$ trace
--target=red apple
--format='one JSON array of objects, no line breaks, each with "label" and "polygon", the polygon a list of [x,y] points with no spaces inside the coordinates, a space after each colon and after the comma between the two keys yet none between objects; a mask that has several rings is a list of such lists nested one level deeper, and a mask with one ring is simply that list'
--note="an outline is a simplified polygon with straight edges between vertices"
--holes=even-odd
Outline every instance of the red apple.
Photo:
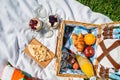
[{"label": "red apple", "polygon": [[93,47],[91,46],[87,46],[84,51],[85,56],[89,58],[89,57],[93,56],[95,52]]}]

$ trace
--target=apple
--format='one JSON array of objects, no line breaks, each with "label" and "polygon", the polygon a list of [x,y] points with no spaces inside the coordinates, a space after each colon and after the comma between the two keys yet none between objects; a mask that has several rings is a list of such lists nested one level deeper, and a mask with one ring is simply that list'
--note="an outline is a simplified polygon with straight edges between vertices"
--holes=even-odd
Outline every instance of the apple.
[{"label": "apple", "polygon": [[95,52],[93,47],[91,46],[87,46],[84,51],[85,56],[89,58],[89,57],[93,56]]}]

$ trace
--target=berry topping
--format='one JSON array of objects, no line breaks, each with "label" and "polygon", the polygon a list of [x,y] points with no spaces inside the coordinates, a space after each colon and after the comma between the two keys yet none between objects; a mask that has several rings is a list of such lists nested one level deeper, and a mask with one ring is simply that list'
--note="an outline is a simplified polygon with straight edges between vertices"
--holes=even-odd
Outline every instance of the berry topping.
[{"label": "berry topping", "polygon": [[31,28],[31,29],[36,30],[36,27],[34,26],[37,26],[38,22],[37,20],[33,19],[31,19],[29,25]]},{"label": "berry topping", "polygon": [[52,27],[53,27],[55,22],[58,22],[57,17],[53,15],[50,15],[49,18],[49,22],[50,22]]}]

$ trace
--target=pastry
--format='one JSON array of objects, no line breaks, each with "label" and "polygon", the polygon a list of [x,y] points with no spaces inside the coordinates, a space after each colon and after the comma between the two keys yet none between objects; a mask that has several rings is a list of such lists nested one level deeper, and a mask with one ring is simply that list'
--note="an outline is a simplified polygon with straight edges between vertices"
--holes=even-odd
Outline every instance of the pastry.
[{"label": "pastry", "polygon": [[77,35],[73,33],[72,36],[73,43],[77,50],[79,52],[83,51],[84,47],[84,38],[82,34],[80,32],[79,35]]}]

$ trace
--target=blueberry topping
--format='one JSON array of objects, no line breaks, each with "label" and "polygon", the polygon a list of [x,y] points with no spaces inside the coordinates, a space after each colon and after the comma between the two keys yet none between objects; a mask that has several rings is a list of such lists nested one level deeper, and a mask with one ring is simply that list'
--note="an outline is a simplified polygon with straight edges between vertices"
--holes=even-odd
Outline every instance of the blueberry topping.
[{"label": "blueberry topping", "polygon": [[55,15],[50,15],[49,18],[49,22],[50,22],[52,27],[53,27],[55,22],[58,22],[57,17],[53,16]]}]

